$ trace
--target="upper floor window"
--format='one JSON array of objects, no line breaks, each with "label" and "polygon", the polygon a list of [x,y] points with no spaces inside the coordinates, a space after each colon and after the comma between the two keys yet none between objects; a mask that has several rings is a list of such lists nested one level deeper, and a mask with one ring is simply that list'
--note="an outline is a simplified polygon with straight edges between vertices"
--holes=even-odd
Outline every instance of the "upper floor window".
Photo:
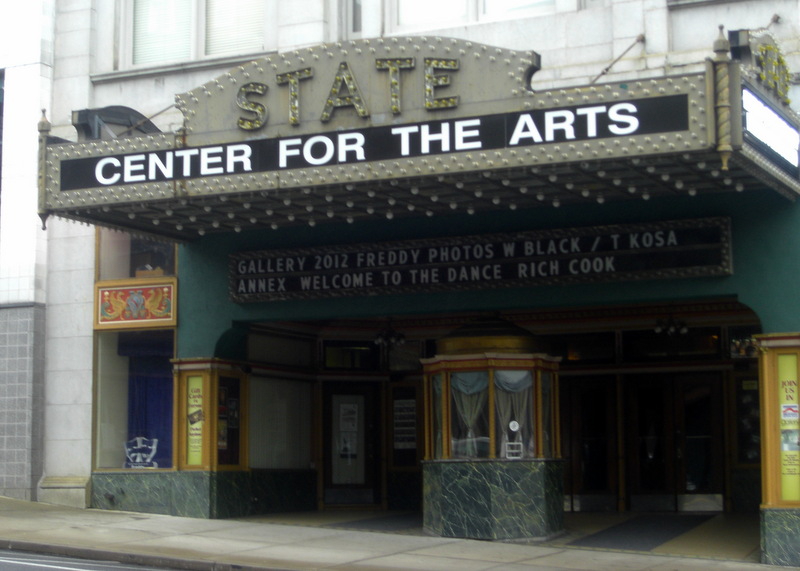
[{"label": "upper floor window", "polygon": [[555,0],[438,0],[434,2],[427,0],[390,0],[392,21],[390,21],[391,28],[396,31],[403,31],[418,28],[440,28],[467,23],[488,20],[522,17],[552,11],[555,7]]},{"label": "upper floor window", "polygon": [[130,0],[130,64],[134,66],[149,65],[262,52],[275,48],[274,13],[276,3],[259,0],[169,0]]}]

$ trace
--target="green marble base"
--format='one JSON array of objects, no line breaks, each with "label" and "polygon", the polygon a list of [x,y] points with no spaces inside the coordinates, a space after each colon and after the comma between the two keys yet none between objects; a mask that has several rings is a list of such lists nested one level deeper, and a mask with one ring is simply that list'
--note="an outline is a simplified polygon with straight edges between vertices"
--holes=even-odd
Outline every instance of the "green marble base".
[{"label": "green marble base", "polygon": [[316,472],[312,470],[283,471],[255,470],[246,472],[158,471],[144,470],[140,472],[123,472],[93,473],[92,478],[91,507],[95,508],[212,519],[291,511],[311,511],[316,509]]},{"label": "green marble base", "polygon": [[800,508],[761,508],[761,543],[762,563],[773,565],[788,566],[800,566]]},{"label": "green marble base", "polygon": [[556,460],[479,460],[471,461],[448,460],[423,462],[423,523],[426,531],[439,536],[492,540],[502,540],[551,537],[563,531],[563,463]]}]

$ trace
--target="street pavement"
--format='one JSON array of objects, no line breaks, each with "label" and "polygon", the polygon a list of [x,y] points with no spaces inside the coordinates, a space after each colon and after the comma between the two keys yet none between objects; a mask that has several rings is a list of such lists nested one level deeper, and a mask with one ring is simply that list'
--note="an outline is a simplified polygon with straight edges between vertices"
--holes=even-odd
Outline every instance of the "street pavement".
[{"label": "street pavement", "polygon": [[6,549],[130,563],[167,569],[223,571],[288,570],[410,570],[509,571],[520,570],[697,571],[712,570],[761,571],[798,568],[776,567],[740,560],[672,556],[616,550],[589,550],[561,545],[482,541],[436,537],[414,534],[368,532],[317,526],[276,524],[255,520],[211,520],[126,512],[71,508],[0,497],[0,549]]}]

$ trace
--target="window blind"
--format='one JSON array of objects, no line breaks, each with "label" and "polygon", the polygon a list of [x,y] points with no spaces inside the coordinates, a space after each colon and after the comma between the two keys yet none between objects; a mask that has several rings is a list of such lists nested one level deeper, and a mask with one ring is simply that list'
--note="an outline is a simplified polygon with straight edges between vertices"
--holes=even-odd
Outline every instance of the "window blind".
[{"label": "window blind", "polygon": [[140,65],[187,59],[191,57],[192,0],[173,0],[166,2],[159,0],[135,0],[133,18],[133,64]]}]

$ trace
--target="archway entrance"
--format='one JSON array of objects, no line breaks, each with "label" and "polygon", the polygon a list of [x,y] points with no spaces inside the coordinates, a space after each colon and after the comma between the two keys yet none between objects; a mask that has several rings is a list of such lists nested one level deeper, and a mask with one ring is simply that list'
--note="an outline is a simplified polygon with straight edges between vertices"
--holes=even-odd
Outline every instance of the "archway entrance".
[{"label": "archway entrance", "polygon": [[725,438],[723,376],[721,372],[637,373],[628,375],[565,377],[561,386],[561,411],[564,429],[567,470],[567,508],[577,511],[722,511],[723,507],[725,471]]},{"label": "archway entrance", "polygon": [[632,511],[721,511],[723,507],[724,481],[724,433],[722,387],[720,373],[684,373],[646,376],[635,375],[625,378],[625,399],[630,418],[625,440],[628,508]]},{"label": "archway entrance", "polygon": [[[503,318],[532,332],[549,345],[548,353],[562,358],[560,369],[559,426],[564,473],[565,510],[580,512],[757,512],[760,499],[758,424],[758,377],[755,357],[742,348],[758,329],[758,319],[749,309],[731,300],[715,302],[503,312]],[[475,318],[475,313],[392,317],[392,327],[405,341],[392,347],[374,343],[378,334],[386,328],[387,317],[299,323],[275,323],[250,329],[248,360],[267,386],[289,393],[296,384],[311,401],[307,430],[310,440],[307,465],[316,482],[316,505],[321,509],[344,506],[418,510],[422,504],[422,463],[435,419],[424,416],[422,404],[422,370],[419,360],[436,354],[433,342]],[[675,334],[656,331],[667,319],[682,325]],[[298,454],[291,456],[293,469],[303,466]],[[250,439],[259,446],[269,446],[270,439]],[[262,468],[281,467],[277,458]],[[251,459],[265,456],[251,449]],[[252,401],[251,411],[264,408]]]}]

